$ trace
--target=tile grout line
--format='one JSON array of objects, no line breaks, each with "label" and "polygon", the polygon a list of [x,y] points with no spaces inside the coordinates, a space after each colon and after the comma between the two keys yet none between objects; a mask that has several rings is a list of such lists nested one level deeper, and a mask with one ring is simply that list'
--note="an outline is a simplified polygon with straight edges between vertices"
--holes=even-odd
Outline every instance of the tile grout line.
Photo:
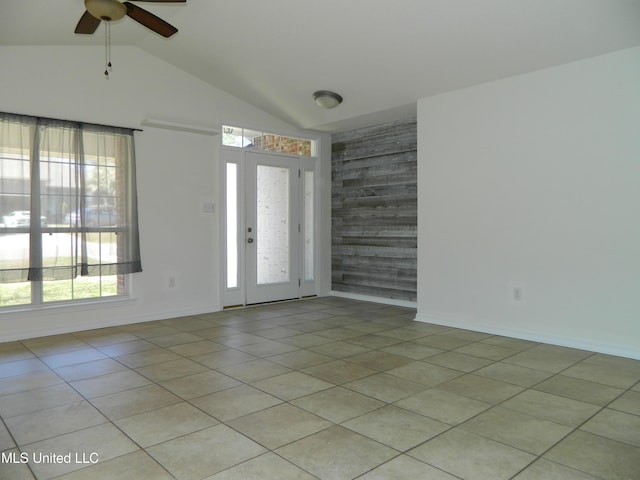
[{"label": "tile grout line", "polygon": [[[15,446],[14,448],[20,453],[24,453],[21,447],[16,440],[13,434],[6,423],[5,419],[1,414],[0,416],[0,421],[2,426],[4,427],[11,439],[11,440]],[[37,478],[34,471],[33,471],[29,462],[26,462],[27,467],[29,470],[32,476],[37,479]],[[3,450],[3,452],[5,451],[7,450]]]},{"label": "tile grout line", "polygon": [[[558,375],[562,372],[589,358],[596,354],[592,352],[592,354],[580,360],[547,378],[538,382],[511,396],[506,398],[473,416],[456,425],[452,425],[447,429],[421,443],[414,446],[405,452],[402,453],[409,455],[409,451],[424,445],[437,438],[467,423],[481,415],[501,405],[507,401],[529,390],[532,390],[536,386]],[[572,430],[539,455],[508,444],[498,440],[493,439],[484,435],[472,432],[468,432],[480,436],[489,440],[526,453],[535,457],[531,462],[526,465],[511,478],[513,478],[520,473],[528,468],[534,463],[543,457],[544,453],[545,454],[559,443],[570,435],[580,427],[578,426]],[[544,344],[538,344],[519,352],[516,352],[508,357],[504,357],[509,358],[518,354],[536,347],[536,346]],[[427,388],[427,390],[434,388],[447,383],[452,380],[449,380]],[[477,371],[487,366],[484,366],[470,372],[463,372],[463,376]],[[580,426],[601,411],[604,407],[591,417],[580,424]],[[493,364],[501,362],[505,359],[504,358],[499,360],[494,361]],[[537,417],[527,414],[523,414],[536,419]],[[435,419],[426,415],[422,415],[427,418]],[[476,341],[471,343],[479,343],[483,340]],[[430,464],[433,468],[438,468],[434,465]],[[453,475],[450,471],[445,473]],[[561,397],[565,399],[569,397]],[[523,412],[515,412],[519,414]],[[421,460],[416,458],[416,460],[421,461]],[[566,467],[573,468],[568,466]]]}]

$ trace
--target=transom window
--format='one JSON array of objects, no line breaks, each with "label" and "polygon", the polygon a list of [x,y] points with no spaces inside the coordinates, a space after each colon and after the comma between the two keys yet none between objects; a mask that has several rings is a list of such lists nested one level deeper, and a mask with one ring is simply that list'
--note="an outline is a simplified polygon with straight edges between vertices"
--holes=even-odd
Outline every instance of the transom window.
[{"label": "transom window", "polygon": [[224,146],[253,149],[276,153],[295,155],[306,157],[311,157],[316,156],[316,141],[307,139],[294,137],[239,127],[223,125],[222,130],[222,143]]}]

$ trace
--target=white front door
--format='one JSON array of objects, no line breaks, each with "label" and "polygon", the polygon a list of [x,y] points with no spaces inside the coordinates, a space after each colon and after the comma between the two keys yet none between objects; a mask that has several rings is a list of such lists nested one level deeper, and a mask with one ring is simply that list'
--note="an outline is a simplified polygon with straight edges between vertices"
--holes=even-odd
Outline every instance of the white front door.
[{"label": "white front door", "polygon": [[245,191],[246,205],[245,209],[246,267],[246,303],[251,304],[275,300],[298,298],[299,294],[298,235],[299,202],[293,200],[298,198],[298,158],[248,152],[245,158]]},{"label": "white front door", "polygon": [[314,222],[315,198],[315,172],[312,161],[298,157],[246,151],[240,152],[226,151],[224,155],[226,168],[226,247],[226,287],[224,291],[224,306],[245,305],[280,300],[298,298],[315,290],[315,276],[313,270],[315,262]]}]

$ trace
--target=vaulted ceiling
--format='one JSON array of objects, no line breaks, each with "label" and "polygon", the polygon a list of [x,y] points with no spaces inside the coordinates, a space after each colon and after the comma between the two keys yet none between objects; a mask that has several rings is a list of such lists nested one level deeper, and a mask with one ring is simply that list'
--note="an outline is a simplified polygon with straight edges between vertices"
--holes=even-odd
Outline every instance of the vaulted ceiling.
[{"label": "vaulted ceiling", "polygon": [[[112,44],[135,46],[197,77],[300,128],[334,132],[394,119],[413,112],[419,98],[640,45],[640,0],[188,0],[182,4],[135,2],[179,28],[179,32],[167,40],[126,17],[111,25]],[[0,45],[101,45],[104,41],[103,26],[93,35],[76,35],[73,30],[84,11],[83,0],[2,0],[0,7]],[[322,89],[334,90],[344,97],[344,104],[333,110],[322,110],[313,103],[312,92]]]}]

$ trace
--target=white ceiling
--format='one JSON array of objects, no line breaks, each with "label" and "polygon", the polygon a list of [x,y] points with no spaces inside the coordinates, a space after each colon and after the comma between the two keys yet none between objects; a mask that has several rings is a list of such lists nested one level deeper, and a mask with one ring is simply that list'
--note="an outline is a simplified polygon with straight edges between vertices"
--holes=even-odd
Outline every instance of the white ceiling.
[{"label": "white ceiling", "polygon": [[[111,25],[112,43],[135,46],[300,128],[333,132],[374,124],[414,112],[417,100],[431,95],[640,45],[640,0],[189,0],[184,4],[135,2],[180,29],[170,40],[157,36],[127,17]],[[74,27],[84,11],[83,0],[2,0],[0,8],[0,45],[100,45],[104,43],[103,26],[92,36],[74,35]],[[322,110],[313,103],[312,92],[322,89],[334,90],[344,96],[344,104],[333,110]]]}]

